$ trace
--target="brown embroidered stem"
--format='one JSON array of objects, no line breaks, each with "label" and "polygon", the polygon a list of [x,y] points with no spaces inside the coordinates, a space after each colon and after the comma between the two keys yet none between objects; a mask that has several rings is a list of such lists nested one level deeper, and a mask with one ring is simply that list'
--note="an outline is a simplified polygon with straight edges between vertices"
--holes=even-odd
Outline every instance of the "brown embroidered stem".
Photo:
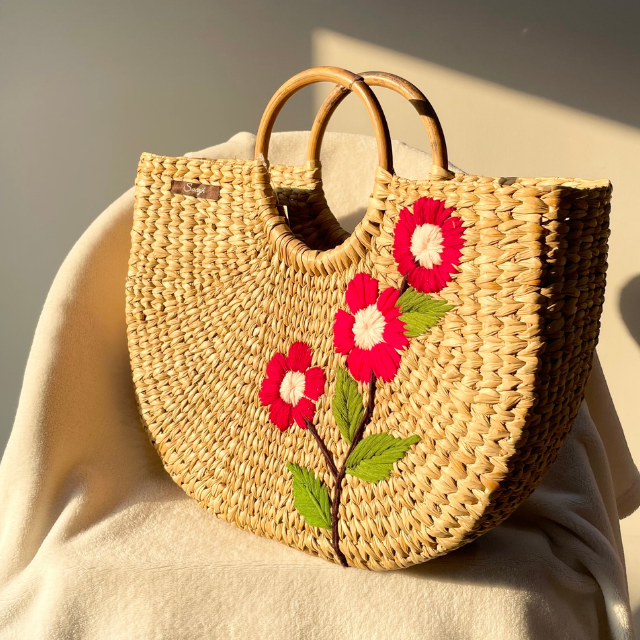
[{"label": "brown embroidered stem", "polygon": [[404,276],[399,289],[400,293],[399,295],[402,296],[403,292],[404,294],[408,288],[408,281],[407,276]]},{"label": "brown embroidered stem", "polygon": [[305,421],[307,428],[311,433],[315,439],[325,459],[326,464],[334,478],[338,475],[338,471],[332,456],[326,445],[318,433],[314,424],[309,420],[305,418]]},{"label": "brown embroidered stem", "polygon": [[368,401],[365,412],[355,433],[353,439],[336,478],[331,507],[332,539],[332,546],[341,565],[345,567],[349,566],[344,555],[339,547],[338,523],[342,484],[346,474],[347,461],[355,448],[362,438],[366,427],[372,418],[375,400],[376,386],[377,379],[372,369],[369,386]]}]

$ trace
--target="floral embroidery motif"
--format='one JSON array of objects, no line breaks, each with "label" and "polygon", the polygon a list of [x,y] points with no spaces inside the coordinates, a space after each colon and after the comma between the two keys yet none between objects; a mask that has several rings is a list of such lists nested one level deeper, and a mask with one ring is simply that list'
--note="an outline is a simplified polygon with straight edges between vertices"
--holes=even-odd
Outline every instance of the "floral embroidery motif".
[{"label": "floral embroidery motif", "polygon": [[424,293],[439,292],[450,280],[460,261],[461,251],[464,243],[462,222],[459,218],[452,216],[453,209],[444,207],[444,202],[423,196],[413,204],[413,214],[406,208],[401,209],[394,233],[393,253],[399,272],[407,278],[409,284],[419,292]]},{"label": "floral embroidery motif", "polygon": [[306,429],[306,420],[312,421],[315,414],[315,403],[323,393],[326,379],[323,370],[318,367],[311,367],[312,355],[310,347],[302,342],[296,342],[290,346],[287,358],[281,353],[276,353],[267,365],[267,376],[263,381],[259,397],[264,406],[270,406],[269,418],[282,432],[292,426],[295,421],[301,429]]},{"label": "floral embroidery motif", "polygon": [[[414,204],[414,214],[403,208],[396,229],[394,250],[399,272],[404,275],[400,290],[390,286],[380,292],[380,282],[366,273],[357,273],[347,285],[345,301],[350,313],[340,308],[335,314],[334,345],[336,352],[346,357],[346,369],[338,366],[332,408],[334,420],[349,447],[342,461],[336,459],[314,424],[316,402],[323,394],[326,380],[325,373],[320,367],[311,367],[313,357],[310,346],[302,342],[292,343],[287,356],[277,352],[267,365],[259,396],[262,404],[269,407],[269,419],[283,432],[295,423],[310,432],[317,444],[333,482],[333,491],[311,470],[289,461],[286,465],[293,477],[294,506],[309,526],[330,530],[335,557],[344,567],[349,565],[340,547],[339,516],[343,480],[347,474],[367,482],[376,483],[389,478],[396,463],[403,459],[410,447],[421,440],[417,435],[401,438],[388,433],[364,434],[373,417],[378,380],[392,383],[400,366],[402,353],[408,348],[411,339],[428,333],[453,306],[426,294],[443,288],[458,264],[463,244],[461,220],[451,217],[451,209],[445,209],[441,202],[422,197]],[[366,401],[358,383],[366,388]]]},{"label": "floral embroidery motif", "polygon": [[396,375],[401,359],[401,352],[410,344],[405,332],[405,327],[400,318],[401,312],[397,305],[400,291],[390,286],[379,295],[379,282],[365,273],[359,273],[349,282],[345,296],[350,313],[340,309],[336,314],[334,329],[334,345],[337,352],[347,356],[346,364],[352,376],[359,382],[369,382],[372,370],[376,376],[386,382],[390,382]]}]

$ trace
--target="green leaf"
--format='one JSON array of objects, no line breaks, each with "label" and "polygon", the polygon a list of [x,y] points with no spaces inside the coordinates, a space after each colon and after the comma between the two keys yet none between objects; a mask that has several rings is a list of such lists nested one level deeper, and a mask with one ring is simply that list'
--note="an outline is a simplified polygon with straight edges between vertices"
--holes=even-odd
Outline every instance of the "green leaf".
[{"label": "green leaf", "polygon": [[450,305],[444,301],[434,299],[427,294],[419,293],[410,286],[400,297],[398,301],[402,313],[408,313],[412,312],[421,313],[432,313],[436,312],[442,315],[447,311],[453,308],[453,305]]},{"label": "green leaf", "polygon": [[394,437],[387,433],[372,435],[362,440],[355,448],[349,457],[347,463],[347,473],[366,481],[374,483],[389,477],[394,463],[403,458],[410,446],[420,441],[420,437],[415,435],[405,439]]},{"label": "green leaf", "polygon": [[332,403],[333,415],[339,428],[341,433],[347,442],[351,443],[356,430],[362,419],[364,413],[363,396],[359,393],[357,383],[348,373],[344,368],[338,367],[337,372],[336,391]]},{"label": "green leaf", "polygon": [[406,333],[408,337],[417,337],[427,332],[431,328],[437,324],[438,318],[429,314],[417,313],[406,313],[401,316],[401,319],[405,326]]},{"label": "green leaf", "polygon": [[294,506],[309,525],[325,529],[331,529],[330,501],[327,487],[322,483],[312,471],[293,463],[287,463],[287,467],[293,475]]},{"label": "green leaf", "polygon": [[413,287],[408,287],[406,291],[399,297],[398,304],[402,313],[413,312],[420,312],[421,310],[420,306],[424,298],[431,299],[428,295],[419,293]]},{"label": "green leaf", "polygon": [[401,320],[405,325],[408,337],[416,337],[425,333],[431,328],[435,326],[439,320],[445,313],[454,307],[443,300],[437,300],[426,294],[422,294],[418,292],[413,288],[409,288],[399,299],[399,305],[402,312]]}]

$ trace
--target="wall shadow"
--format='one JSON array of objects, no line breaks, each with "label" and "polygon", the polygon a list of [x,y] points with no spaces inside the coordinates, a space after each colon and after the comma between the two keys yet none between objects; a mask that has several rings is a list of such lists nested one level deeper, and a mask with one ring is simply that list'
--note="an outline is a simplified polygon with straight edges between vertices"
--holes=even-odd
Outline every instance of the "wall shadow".
[{"label": "wall shadow", "polygon": [[640,274],[630,279],[625,286],[621,289],[619,304],[621,316],[634,340],[640,345]]},{"label": "wall shadow", "polygon": [[[508,5],[500,2],[478,3],[471,0],[458,0],[446,3],[396,1],[390,19],[388,2],[357,0],[347,3],[336,0],[329,0],[324,4],[325,10],[316,16],[316,28],[325,28],[435,63],[483,79],[636,127],[640,126],[640,84],[636,80],[640,57],[640,40],[636,37],[640,24],[640,3],[610,3],[605,12],[598,0],[584,0],[578,13],[572,3],[560,4],[551,0],[538,0],[535,12],[528,3],[512,3]],[[594,78],[599,89],[594,91]],[[339,8],[339,17],[333,10]]]}]

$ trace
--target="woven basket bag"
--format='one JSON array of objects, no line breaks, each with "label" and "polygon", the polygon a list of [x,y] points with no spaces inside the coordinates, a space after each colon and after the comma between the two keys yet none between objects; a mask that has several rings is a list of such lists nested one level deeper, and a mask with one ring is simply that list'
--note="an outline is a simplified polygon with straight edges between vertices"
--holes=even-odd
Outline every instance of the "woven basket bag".
[{"label": "woven basket bag", "polygon": [[[553,460],[576,415],[591,366],[603,301],[611,189],[610,182],[555,178],[496,178],[450,173],[441,125],[424,95],[403,79],[381,73],[354,74],[334,67],[318,67],[295,75],[276,92],[265,111],[257,134],[255,161],[198,159],[142,154],[138,169],[127,292],[128,342],[141,420],[171,477],[205,509],[238,527],[339,564],[377,570],[406,567],[449,553],[502,522],[534,489]],[[367,213],[351,235],[343,230],[329,209],[323,193],[319,152],[328,118],[351,90],[365,102],[378,141],[378,165]],[[369,85],[392,88],[413,102],[430,135],[433,163],[429,180],[406,180],[393,173],[387,124]],[[297,90],[321,80],[337,84],[315,118],[305,166],[268,166],[267,153],[272,127],[282,106]]]}]

